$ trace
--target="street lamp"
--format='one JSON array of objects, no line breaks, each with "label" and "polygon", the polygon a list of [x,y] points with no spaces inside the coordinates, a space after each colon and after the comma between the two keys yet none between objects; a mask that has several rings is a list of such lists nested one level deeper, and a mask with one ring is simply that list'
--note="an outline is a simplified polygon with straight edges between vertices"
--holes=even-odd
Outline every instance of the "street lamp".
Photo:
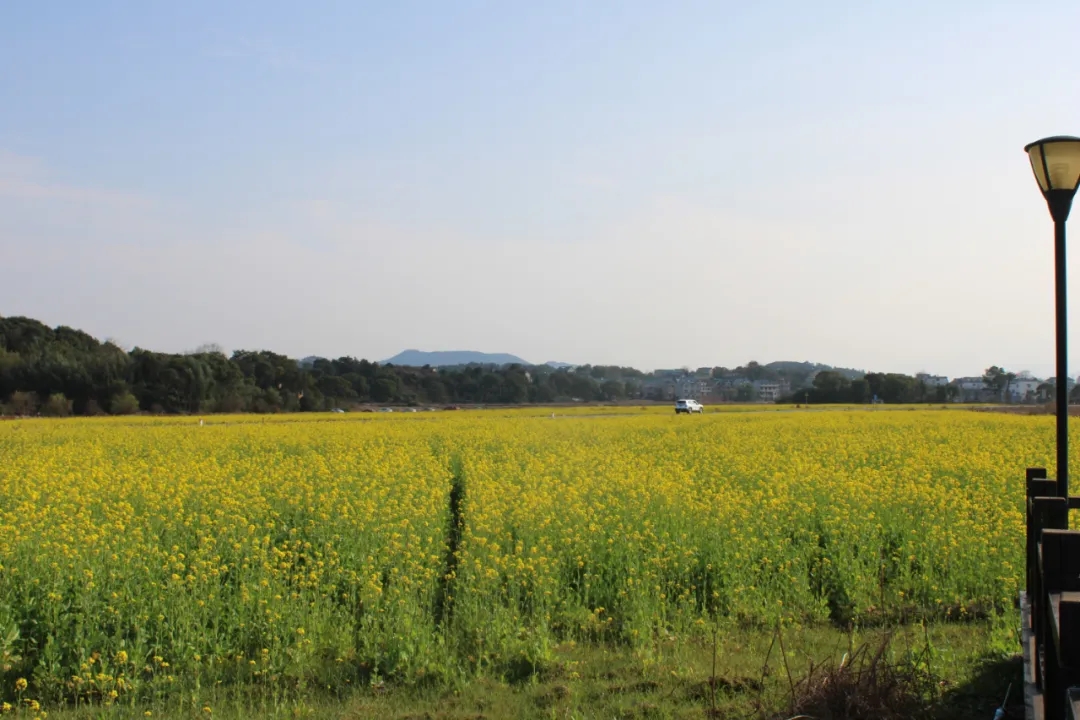
[{"label": "street lamp", "polygon": [[1068,499],[1068,392],[1066,302],[1066,223],[1080,179],[1080,137],[1057,136],[1043,139],[1025,146],[1037,182],[1047,202],[1055,227],[1056,379],[1056,442],[1057,483],[1060,496]]}]

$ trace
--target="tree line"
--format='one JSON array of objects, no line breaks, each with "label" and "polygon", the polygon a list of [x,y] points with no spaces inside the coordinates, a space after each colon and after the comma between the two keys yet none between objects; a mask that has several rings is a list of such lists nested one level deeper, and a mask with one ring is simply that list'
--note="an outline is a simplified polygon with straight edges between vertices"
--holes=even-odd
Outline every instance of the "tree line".
[{"label": "tree line", "polygon": [[64,326],[53,329],[36,320],[22,317],[0,318],[0,413],[21,415],[128,414],[139,412],[185,413],[321,411],[367,403],[411,405],[424,404],[512,404],[554,402],[567,400],[608,401],[641,397],[640,372],[629,368],[583,366],[574,370],[535,366],[470,366],[438,369],[383,365],[356,358],[315,359],[308,364],[270,351],[239,350],[228,356],[214,347],[181,354],[160,353],[138,348],[127,351],[110,342],[101,342],[84,332]]},{"label": "tree line", "polygon": [[[587,402],[650,398],[664,391],[647,374],[629,367],[588,365],[570,368],[476,365],[447,368],[393,366],[350,357],[300,361],[269,351],[240,350],[227,355],[213,345],[178,355],[136,348],[128,352],[110,341],[102,342],[82,331],[62,326],[54,329],[26,317],[0,317],[0,415],[129,414],[139,412],[179,413],[320,411],[366,404],[418,405],[427,404],[524,404],[579,400]],[[750,381],[783,380],[795,389],[778,403],[869,403],[874,398],[886,403],[942,403],[957,399],[955,386],[928,386],[915,377],[893,373],[870,373],[805,363],[749,363],[738,368],[702,368],[684,373],[718,380],[732,375]],[[987,370],[983,380],[991,391],[1005,395],[1016,376],[995,366]],[[1080,388],[1072,390],[1073,402],[1079,399]],[[740,385],[735,391],[749,390],[750,385]],[[733,395],[732,400],[753,400]]]},{"label": "tree line", "polygon": [[816,373],[809,387],[796,390],[778,402],[819,404],[838,403],[863,404],[872,402],[875,398],[880,402],[891,404],[930,403],[945,403],[955,399],[956,391],[955,386],[928,386],[917,378],[903,374],[870,372],[859,378],[851,378],[839,372],[826,370]]},{"label": "tree line", "polygon": [[[863,404],[875,401],[890,404],[941,403],[957,401],[960,391],[956,385],[928,385],[918,378],[898,373],[866,373],[862,378],[846,376],[843,372],[821,371],[815,375],[810,386],[793,391],[785,397],[778,399],[779,403],[848,404]],[[1009,387],[1018,376],[995,365],[986,370],[981,378],[985,387],[984,397],[979,399],[1009,402]],[[1039,385],[1035,400],[1044,401],[1052,398],[1054,383],[1052,379]],[[1069,403],[1080,403],[1080,386],[1074,386],[1069,392]]]}]

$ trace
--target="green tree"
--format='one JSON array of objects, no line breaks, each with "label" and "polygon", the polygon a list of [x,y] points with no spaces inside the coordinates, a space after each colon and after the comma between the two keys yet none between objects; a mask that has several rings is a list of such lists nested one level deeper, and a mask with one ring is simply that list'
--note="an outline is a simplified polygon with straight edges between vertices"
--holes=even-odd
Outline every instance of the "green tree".
[{"label": "green tree", "polygon": [[371,397],[375,402],[384,403],[389,402],[395,398],[398,390],[398,383],[395,377],[385,375],[376,380],[374,385],[371,390]]},{"label": "green tree", "polygon": [[353,400],[357,397],[356,393],[351,383],[343,377],[335,375],[324,375],[317,380],[316,385],[320,393],[325,397],[343,401]]},{"label": "green tree", "polygon": [[115,415],[130,415],[139,411],[139,403],[135,395],[130,392],[126,392],[113,398],[109,406],[110,412]]},{"label": "green tree", "polygon": [[503,373],[503,380],[500,401],[505,403],[516,404],[527,402],[529,390],[529,381],[524,370],[519,364],[510,368]]},{"label": "green tree", "polygon": [[1036,388],[1036,397],[1039,402],[1046,402],[1053,398],[1055,385],[1053,382],[1043,382]]},{"label": "green tree", "polygon": [[756,361],[751,361],[742,369],[742,373],[750,382],[766,379],[769,370]]},{"label": "green tree", "polygon": [[41,414],[50,417],[65,417],[71,414],[72,410],[72,401],[68,399],[61,393],[54,393],[43,403],[40,409]]},{"label": "green tree", "polygon": [[[833,371],[821,371],[814,377],[813,384],[815,402],[832,403],[848,402],[850,398],[850,381],[841,373]],[[867,381],[871,382],[868,376]],[[871,386],[871,390],[875,389]]]},{"label": "green tree", "polygon": [[1016,379],[1016,374],[1005,370],[997,366],[993,366],[984,371],[983,380],[987,388],[993,391],[997,396],[1000,401],[1008,402],[1010,398],[1008,392],[1012,382]]},{"label": "green tree", "polygon": [[424,378],[422,385],[423,391],[428,401],[432,403],[444,403],[448,401],[449,397],[446,385],[438,375],[431,375]]},{"label": "green tree", "polygon": [[625,398],[626,392],[626,384],[615,380],[606,380],[600,387],[600,395],[606,400],[619,400]]},{"label": "green tree", "polygon": [[39,402],[38,398],[34,393],[23,391],[16,391],[11,396],[8,406],[11,414],[18,416],[31,416],[36,414],[39,406]]}]

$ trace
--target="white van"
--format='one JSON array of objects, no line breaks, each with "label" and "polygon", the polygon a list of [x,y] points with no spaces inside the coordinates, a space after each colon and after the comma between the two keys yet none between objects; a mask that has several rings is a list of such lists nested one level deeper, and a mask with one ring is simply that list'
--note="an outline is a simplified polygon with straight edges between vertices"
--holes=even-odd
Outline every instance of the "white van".
[{"label": "white van", "polygon": [[691,399],[680,399],[676,401],[675,408],[676,414],[687,413],[703,413],[703,406],[695,400]]}]

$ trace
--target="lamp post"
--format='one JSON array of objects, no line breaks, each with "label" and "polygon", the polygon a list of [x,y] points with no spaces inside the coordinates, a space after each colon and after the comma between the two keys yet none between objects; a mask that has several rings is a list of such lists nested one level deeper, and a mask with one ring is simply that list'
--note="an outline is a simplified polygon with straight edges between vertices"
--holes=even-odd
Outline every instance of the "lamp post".
[{"label": "lamp post", "polygon": [[1066,223],[1080,179],[1080,137],[1056,136],[1043,139],[1025,146],[1037,182],[1047,202],[1055,228],[1055,294],[1056,338],[1056,446],[1057,482],[1059,495],[1068,499],[1068,399],[1066,275]]}]

